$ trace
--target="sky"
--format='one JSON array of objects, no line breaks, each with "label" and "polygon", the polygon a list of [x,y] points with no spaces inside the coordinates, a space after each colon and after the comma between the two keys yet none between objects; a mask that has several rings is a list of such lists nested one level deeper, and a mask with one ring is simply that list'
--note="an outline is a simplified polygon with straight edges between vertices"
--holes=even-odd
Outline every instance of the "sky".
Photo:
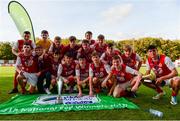
[{"label": "sky", "polygon": [[[59,36],[63,38],[67,38],[72,35],[76,36],[79,39],[83,39],[86,31],[93,31],[93,38],[96,39],[99,34],[105,35],[105,38],[109,40],[119,40],[135,38],[148,37],[160,37],[164,39],[180,39],[180,0],[18,0],[26,9],[31,17],[36,37],[40,37],[41,31],[45,29],[49,31],[50,39],[51,37],[52,41],[55,36]],[[11,0],[0,0],[0,41],[15,41],[21,38],[21,37],[12,19],[8,13],[8,4]]]}]

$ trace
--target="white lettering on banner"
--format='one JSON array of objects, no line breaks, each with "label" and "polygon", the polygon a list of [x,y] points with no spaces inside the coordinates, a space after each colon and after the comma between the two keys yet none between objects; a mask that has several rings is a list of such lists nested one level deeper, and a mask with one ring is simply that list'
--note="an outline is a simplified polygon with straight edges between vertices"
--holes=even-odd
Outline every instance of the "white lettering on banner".
[{"label": "white lettering on banner", "polygon": [[[81,97],[73,96],[62,96],[61,99],[62,97],[63,104],[66,104],[64,105],[69,104],[94,104],[99,102],[101,100],[96,96],[92,97],[86,96]],[[49,105],[56,104],[57,96],[58,95],[45,95],[43,96],[38,97],[36,101],[33,102],[34,105],[46,105],[51,104]]]},{"label": "white lettering on banner", "polygon": [[5,113],[6,111],[6,113],[9,112],[11,114],[28,113],[39,112],[49,112],[60,111],[64,110],[68,111],[73,109],[80,110],[87,110],[102,109],[110,109],[123,108],[127,108],[128,106],[128,105],[123,103],[119,104],[114,104],[108,105],[99,103],[98,105],[66,105],[55,107],[54,106],[50,107],[49,106],[47,107],[43,107],[45,106],[41,107],[37,106],[38,107],[34,107],[18,108],[8,108],[1,110],[0,111],[1,112]]}]

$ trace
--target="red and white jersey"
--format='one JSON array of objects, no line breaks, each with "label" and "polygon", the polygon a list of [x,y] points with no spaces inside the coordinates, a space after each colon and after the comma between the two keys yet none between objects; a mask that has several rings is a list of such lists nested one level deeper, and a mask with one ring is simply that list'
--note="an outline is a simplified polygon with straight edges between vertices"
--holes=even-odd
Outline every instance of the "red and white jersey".
[{"label": "red and white jersey", "polygon": [[91,49],[92,48],[98,53],[99,57],[106,51],[107,46],[108,45],[104,43],[101,47],[99,44],[100,43],[96,43],[93,45],[91,45]]},{"label": "red and white jersey", "polygon": [[[41,72],[41,75],[46,73],[46,72],[50,71],[51,67],[51,57],[49,55],[45,55],[44,54],[43,59],[38,59],[38,69],[39,67],[38,72]],[[38,58],[40,57],[36,55],[37,59]]]},{"label": "red and white jersey", "polygon": [[119,56],[121,55],[120,51],[116,50],[115,50],[110,54],[106,52],[103,53],[100,58],[101,61],[106,61],[108,63],[106,64],[112,65],[112,57],[116,55],[120,55]]},{"label": "red and white jersey", "polygon": [[110,71],[110,66],[108,65],[106,65],[101,62],[100,61],[100,65],[97,67],[94,63],[90,64],[89,71],[89,75],[90,77],[105,78],[108,74]]},{"label": "red and white jersey", "polygon": [[81,52],[78,53],[78,56],[83,55],[88,63],[91,63],[92,62],[91,57],[91,55],[94,50],[95,49],[90,48],[87,50],[85,50],[82,48]]},{"label": "red and white jersey", "polygon": [[85,68],[82,68],[78,63],[76,66],[76,72],[75,70],[76,76],[80,77],[80,79],[85,79],[89,77],[89,63],[86,63]]},{"label": "red and white jersey", "polygon": [[17,68],[17,66],[21,66],[22,71],[30,73],[37,73],[38,71],[38,58],[37,57],[32,55],[28,56],[25,56],[23,52],[22,54],[21,54],[17,57],[16,66]]},{"label": "red and white jersey", "polygon": [[159,77],[170,74],[171,72],[175,67],[170,58],[164,55],[160,55],[158,60],[159,61],[155,62],[150,58],[148,58],[146,62],[147,68],[147,70],[151,70],[152,69],[156,75],[158,77]]},{"label": "red and white jersey", "polygon": [[67,65],[66,63],[60,64],[58,68],[58,76],[67,77],[71,76],[71,75],[75,76],[75,71],[76,63],[73,61],[72,63]]},{"label": "red and white jersey", "polygon": [[60,64],[60,60],[56,62],[56,60],[55,62],[53,58],[51,58],[51,69],[50,70],[51,74],[57,77],[57,73],[59,64]]},{"label": "red and white jersey", "polygon": [[131,80],[133,76],[134,75],[138,75],[138,71],[135,70],[129,67],[124,64],[121,64],[121,66],[120,70],[118,70],[114,67],[112,67],[111,72],[116,78],[118,83],[124,83]]},{"label": "red and white jersey", "polygon": [[130,57],[126,57],[125,54],[122,54],[121,56],[124,64],[134,69],[136,69],[136,63],[141,61],[141,59],[139,55],[135,53],[132,53]]},{"label": "red and white jersey", "polygon": [[49,49],[49,51],[54,53],[55,52],[59,52],[61,55],[64,51],[64,47],[61,43],[59,47],[56,47],[54,43],[52,43]]},{"label": "red and white jersey", "polygon": [[90,40],[89,41],[89,45],[91,45],[95,44],[96,41],[92,39]]},{"label": "red and white jersey", "polygon": [[76,60],[77,58],[78,49],[82,46],[81,45],[77,45],[77,44],[73,47],[75,48],[71,48],[70,45],[65,46],[64,49],[64,53],[68,52],[72,54],[73,55],[73,59]]},{"label": "red and white jersey", "polygon": [[23,46],[25,41],[26,42],[27,42],[31,44],[32,48],[35,48],[36,47],[35,43],[31,40],[18,40],[16,44],[15,42],[15,46],[14,44],[13,49],[18,50],[18,52],[22,52]]}]

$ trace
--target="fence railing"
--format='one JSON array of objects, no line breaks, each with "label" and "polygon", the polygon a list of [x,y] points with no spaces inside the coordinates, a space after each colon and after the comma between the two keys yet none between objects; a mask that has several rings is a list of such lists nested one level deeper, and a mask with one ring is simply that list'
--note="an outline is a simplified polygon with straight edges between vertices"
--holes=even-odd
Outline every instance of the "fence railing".
[{"label": "fence railing", "polygon": [[[14,66],[16,62],[16,60],[0,60],[0,66]],[[174,61],[175,67],[180,67],[180,59],[178,60],[176,60],[175,63]],[[142,67],[146,67],[146,64],[142,64]]]},{"label": "fence railing", "polygon": [[16,60],[0,60],[0,66],[14,66],[16,62]]}]

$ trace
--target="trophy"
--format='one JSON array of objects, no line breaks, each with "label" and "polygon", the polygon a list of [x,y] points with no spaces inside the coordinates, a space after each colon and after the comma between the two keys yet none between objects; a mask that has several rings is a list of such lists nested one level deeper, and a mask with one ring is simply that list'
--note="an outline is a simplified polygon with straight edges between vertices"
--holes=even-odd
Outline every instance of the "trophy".
[{"label": "trophy", "polygon": [[61,93],[63,82],[62,76],[61,78],[60,76],[57,82],[58,88],[58,93],[56,103],[61,104],[59,103],[63,103],[62,100]]}]

